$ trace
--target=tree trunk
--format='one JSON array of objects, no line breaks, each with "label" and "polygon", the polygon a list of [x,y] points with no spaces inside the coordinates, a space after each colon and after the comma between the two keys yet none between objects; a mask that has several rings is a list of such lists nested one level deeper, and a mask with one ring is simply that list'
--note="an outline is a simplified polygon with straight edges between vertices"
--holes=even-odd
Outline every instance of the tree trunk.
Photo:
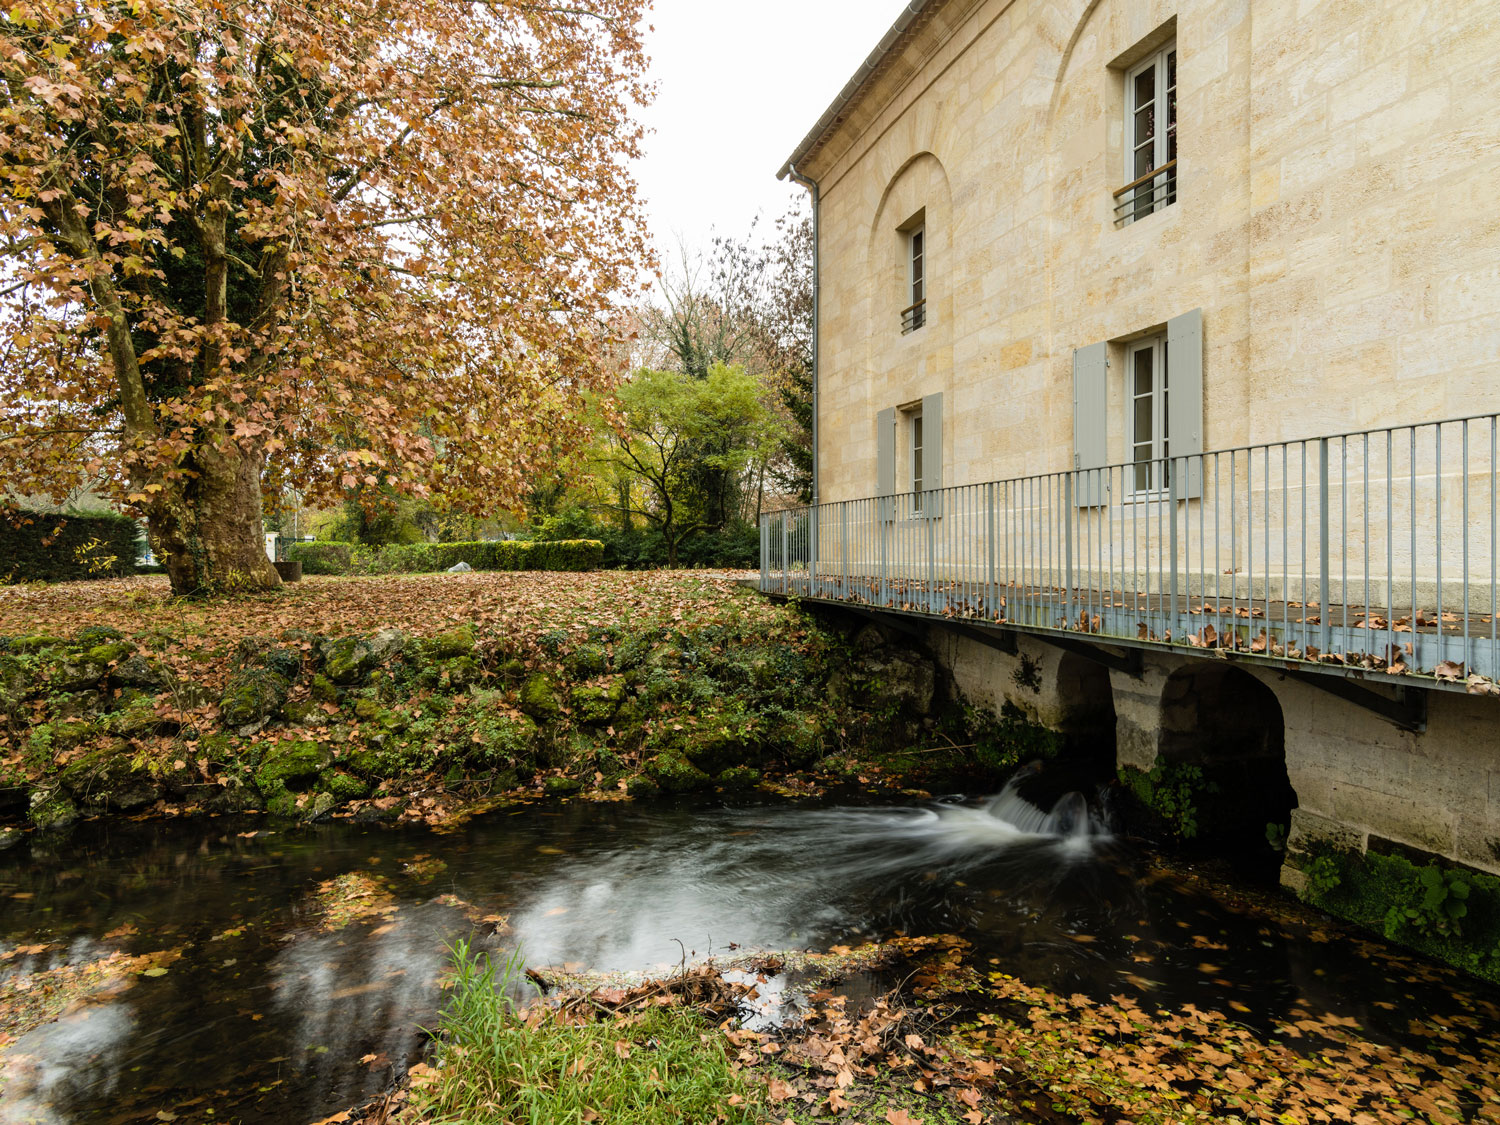
[{"label": "tree trunk", "polygon": [[198,449],[190,467],[194,473],[177,481],[168,481],[148,515],[151,545],[167,569],[173,592],[178,595],[213,594],[272,588],[282,583],[265,551],[260,480],[260,459],[231,446]]}]

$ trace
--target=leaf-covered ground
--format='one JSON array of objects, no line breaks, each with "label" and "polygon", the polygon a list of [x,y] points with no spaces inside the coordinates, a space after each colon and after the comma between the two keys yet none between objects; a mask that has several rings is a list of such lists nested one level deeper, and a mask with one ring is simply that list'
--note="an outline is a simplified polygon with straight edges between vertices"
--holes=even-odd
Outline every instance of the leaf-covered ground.
[{"label": "leaf-covered ground", "polygon": [[774,604],[724,574],[595,572],[433,574],[363,578],[312,578],[263,595],[204,601],[173,599],[162,578],[0,589],[0,818],[55,829],[86,815],[262,811],[307,822],[329,816],[446,821],[526,795],[596,799],[768,784],[783,794],[810,794],[826,781],[963,766],[1002,767],[1049,745],[1034,731],[976,717],[949,693],[931,657],[877,635],[834,631],[794,607]]}]

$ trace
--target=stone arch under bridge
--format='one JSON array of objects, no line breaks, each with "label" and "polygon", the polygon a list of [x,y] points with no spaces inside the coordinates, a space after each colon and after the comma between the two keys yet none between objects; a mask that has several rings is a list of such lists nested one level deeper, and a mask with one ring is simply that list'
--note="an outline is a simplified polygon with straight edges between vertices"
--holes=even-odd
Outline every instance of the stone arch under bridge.
[{"label": "stone arch under bridge", "polygon": [[1268,824],[1285,831],[1298,799],[1289,776],[1286,751],[1286,725],[1277,691],[1249,671],[1220,662],[1200,661],[1183,664],[1167,676],[1161,692],[1157,759],[1170,767],[1196,767],[1219,791],[1204,795],[1198,832],[1205,838],[1259,845],[1266,840]]}]

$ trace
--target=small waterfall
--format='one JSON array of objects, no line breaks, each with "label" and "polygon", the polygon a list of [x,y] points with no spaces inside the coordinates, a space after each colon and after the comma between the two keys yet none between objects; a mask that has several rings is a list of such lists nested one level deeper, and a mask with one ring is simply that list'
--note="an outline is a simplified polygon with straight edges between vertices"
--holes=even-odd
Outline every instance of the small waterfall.
[{"label": "small waterfall", "polygon": [[985,807],[988,814],[1023,832],[1031,834],[1076,839],[1108,835],[1106,826],[1090,807],[1084,795],[1077,791],[1066,792],[1053,805],[1050,811],[1041,808],[1020,794],[1019,787],[1039,770],[1034,764],[1019,771]]}]

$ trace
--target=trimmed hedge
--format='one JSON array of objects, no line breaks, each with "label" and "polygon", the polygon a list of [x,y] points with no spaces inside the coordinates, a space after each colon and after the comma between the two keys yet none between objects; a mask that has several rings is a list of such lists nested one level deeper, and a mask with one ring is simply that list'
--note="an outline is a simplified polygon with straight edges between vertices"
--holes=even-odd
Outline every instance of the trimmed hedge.
[{"label": "trimmed hedge", "polygon": [[112,578],[136,573],[136,560],[140,553],[140,530],[134,519],[121,514],[49,514],[17,509],[0,509],[0,584],[33,581],[56,582]]},{"label": "trimmed hedge", "polygon": [[301,561],[305,575],[335,575],[349,573],[354,546],[348,543],[330,542],[292,542],[285,547],[285,556],[288,561]]},{"label": "trimmed hedge", "polygon": [[327,542],[290,544],[285,557],[303,562],[305,574],[371,574],[442,572],[462,562],[479,571],[586,571],[600,568],[605,546],[594,539],[548,542],[494,541],[451,543],[393,544],[374,549],[357,544]]}]

